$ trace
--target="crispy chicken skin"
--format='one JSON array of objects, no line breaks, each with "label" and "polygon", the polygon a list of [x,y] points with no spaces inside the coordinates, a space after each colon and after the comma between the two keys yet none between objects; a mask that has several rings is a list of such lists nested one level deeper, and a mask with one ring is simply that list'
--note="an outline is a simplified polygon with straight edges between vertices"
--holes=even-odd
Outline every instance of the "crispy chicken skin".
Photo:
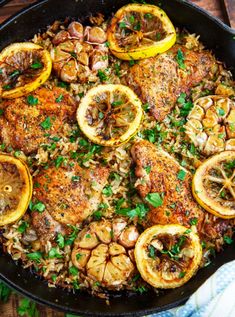
[{"label": "crispy chicken skin", "polygon": [[[148,214],[145,226],[150,226],[156,224],[180,224],[188,227],[195,222],[199,235],[203,241],[208,241],[216,246],[218,251],[221,247],[221,239],[223,239],[223,235],[231,236],[234,223],[234,219],[231,220],[221,219],[205,211],[197,204],[192,195],[191,190],[191,183],[192,179],[191,175],[188,171],[183,180],[179,180],[179,171],[183,169],[175,159],[163,150],[159,150],[151,143],[143,140],[135,143],[132,147],[131,152],[134,161],[136,165],[135,172],[138,179],[136,185],[139,194],[143,199],[150,193],[157,193],[162,194],[163,202],[162,206],[155,208],[149,203],[150,210]],[[151,168],[148,175],[145,169],[147,166]],[[217,248],[217,241],[219,242]]]},{"label": "crispy chicken skin", "polygon": [[[199,228],[204,218],[204,213],[202,210],[194,200],[191,191],[191,177],[190,173],[186,173],[184,180],[180,180],[177,176],[181,168],[178,162],[163,150],[159,150],[152,144],[147,141],[141,141],[134,144],[131,150],[132,156],[135,162],[136,166],[135,172],[137,177],[141,179],[137,183],[137,189],[141,197],[144,198],[150,193],[157,193],[162,194],[163,200],[162,206],[155,208],[150,204],[150,211],[148,214],[148,223],[152,225],[155,224],[159,224],[178,223],[186,226],[190,226],[190,220],[196,218]],[[150,167],[151,169],[149,174],[147,174],[145,168]]]},{"label": "crispy chicken skin", "polygon": [[[142,102],[149,104],[151,113],[158,121],[162,121],[172,109],[179,95],[183,92],[187,93],[192,87],[200,83],[202,79],[210,73],[215,62],[215,60],[209,52],[195,52],[176,44],[171,50],[152,58],[141,60],[130,69],[125,79],[127,83],[137,94],[142,100]],[[184,69],[180,68],[177,59],[177,53],[180,49],[185,59],[184,64],[187,67]]]},{"label": "crispy chicken skin", "polygon": [[[28,102],[26,97],[17,98],[9,100],[5,100],[0,104],[0,108],[4,110],[3,116],[0,116],[0,137],[3,143],[14,148],[15,149],[24,151],[26,155],[36,151],[41,143],[42,144],[48,143],[47,135],[46,137],[45,134],[56,135],[58,136],[61,132],[65,123],[75,120],[76,103],[64,89],[55,87],[51,91],[47,88],[40,88],[31,93],[33,97],[38,99],[37,104],[33,105]],[[41,126],[41,123],[48,119],[46,126]]]},{"label": "crispy chicken skin", "polygon": [[101,192],[106,183],[109,173],[107,168],[98,166],[96,169],[92,170],[83,169],[76,163],[73,167],[69,166],[57,168],[55,167],[50,167],[46,170],[42,170],[34,179],[34,184],[37,184],[33,194],[33,200],[35,203],[39,201],[43,203],[46,207],[42,214],[36,211],[32,213],[33,224],[39,236],[44,240],[46,235],[48,239],[53,238],[57,232],[60,232],[66,230],[67,224],[74,225],[79,224],[96,210],[100,201]]}]

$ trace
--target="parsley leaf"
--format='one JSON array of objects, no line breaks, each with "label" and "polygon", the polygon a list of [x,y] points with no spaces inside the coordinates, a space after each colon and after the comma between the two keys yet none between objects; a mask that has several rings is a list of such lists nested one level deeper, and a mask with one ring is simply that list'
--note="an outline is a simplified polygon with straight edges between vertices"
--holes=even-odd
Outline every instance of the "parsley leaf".
[{"label": "parsley leaf", "polygon": [[156,208],[160,206],[162,206],[163,202],[163,200],[160,194],[158,193],[149,193],[145,198],[146,201],[154,207]]},{"label": "parsley leaf", "polygon": [[98,70],[98,76],[101,82],[104,82],[108,80],[108,77],[104,71]]},{"label": "parsley leaf", "polygon": [[33,69],[39,69],[43,67],[42,63],[40,61],[36,61],[32,64],[31,65],[30,67]]},{"label": "parsley leaf", "polygon": [[116,209],[116,213],[121,215],[126,216],[132,219],[133,218],[138,217],[141,221],[144,218],[149,210],[148,206],[144,204],[140,203],[138,204],[137,204],[135,208],[131,209],[132,208],[128,208]]},{"label": "parsley leaf", "polygon": [[176,60],[179,66],[179,68],[183,69],[187,68],[186,67],[185,63],[184,65],[185,57],[181,49],[178,49],[176,57]]},{"label": "parsley leaf", "polygon": [[58,233],[56,241],[58,245],[60,248],[64,248],[65,243],[64,236],[60,233]]},{"label": "parsley leaf", "polygon": [[189,221],[190,225],[197,225],[198,221],[199,220],[195,217],[191,218]]},{"label": "parsley leaf", "polygon": [[38,263],[39,263],[41,262],[42,254],[41,252],[37,251],[35,252],[34,252],[26,254],[26,255],[29,259]]},{"label": "parsley leaf", "polygon": [[62,256],[58,251],[56,247],[52,247],[49,252],[48,255],[48,256],[50,259],[53,258],[63,258],[63,254]]},{"label": "parsley leaf", "polygon": [[63,94],[61,94],[55,99],[56,103],[60,103],[63,99],[64,98]]},{"label": "parsley leaf", "polygon": [[28,315],[26,316],[33,317],[38,317],[39,315],[39,313],[36,306],[36,303],[29,300],[30,299],[25,298],[21,300],[20,303],[19,307],[17,309],[17,313],[21,316]]},{"label": "parsley leaf", "polygon": [[231,244],[233,243],[233,239],[230,237],[225,235],[223,238],[224,242],[230,245]]},{"label": "parsley leaf", "polygon": [[28,222],[24,221],[22,221],[22,222],[19,226],[17,230],[18,232],[23,233],[26,231],[27,227],[29,227],[29,226]]},{"label": "parsley leaf", "polygon": [[113,193],[111,185],[106,185],[102,191],[103,194],[107,197],[113,196],[112,195]]},{"label": "parsley leaf", "polygon": [[45,130],[47,130],[51,128],[52,124],[50,117],[47,117],[44,121],[40,123],[41,127]]},{"label": "parsley leaf", "polygon": [[27,103],[30,105],[37,105],[38,103],[38,98],[33,96],[34,95],[28,95],[27,98]]},{"label": "parsley leaf", "polygon": [[69,273],[74,276],[78,275],[78,271],[79,272],[77,268],[75,266],[71,266],[69,269]]},{"label": "parsley leaf", "polygon": [[29,209],[32,211],[39,211],[37,212],[42,213],[45,209],[46,208],[44,204],[45,203],[43,203],[40,201],[39,201],[35,203],[34,203],[31,201],[29,205]]},{"label": "parsley leaf", "polygon": [[182,170],[180,170],[177,175],[177,178],[182,181],[184,180],[187,174],[186,171]]}]

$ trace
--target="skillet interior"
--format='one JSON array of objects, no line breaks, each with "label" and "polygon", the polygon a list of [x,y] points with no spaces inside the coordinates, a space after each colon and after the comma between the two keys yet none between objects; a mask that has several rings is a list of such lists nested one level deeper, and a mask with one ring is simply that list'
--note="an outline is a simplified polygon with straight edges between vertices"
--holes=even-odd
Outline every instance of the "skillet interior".
[{"label": "skillet interior", "polygon": [[[158,296],[152,293],[142,295],[114,297],[111,301],[111,305],[107,306],[103,300],[92,297],[86,294],[74,295],[60,289],[48,288],[46,284],[32,276],[31,272],[24,270],[19,264],[18,266],[7,256],[1,254],[0,261],[0,277],[6,282],[29,297],[41,303],[46,304],[58,309],[85,316],[139,316],[163,310],[175,306],[184,301],[219,267],[223,264],[235,258],[235,254],[232,246],[227,248],[223,253],[218,255],[213,264],[205,269],[199,271],[196,276],[181,288],[167,291]],[[92,13],[103,12],[108,16],[122,6],[131,1],[93,0],[67,0],[66,5],[64,0],[43,0],[18,14],[0,26],[0,39],[1,37],[0,49],[13,42],[29,39],[42,28],[44,28],[55,20],[64,18],[67,16],[83,19]],[[235,76],[235,31],[224,25],[214,18],[210,16],[202,10],[181,0],[161,0],[163,9],[167,12],[174,24],[180,27],[184,26],[190,31],[201,35],[201,39],[206,45],[206,47],[213,49],[219,59],[225,62]],[[151,3],[158,4],[158,0]]]}]

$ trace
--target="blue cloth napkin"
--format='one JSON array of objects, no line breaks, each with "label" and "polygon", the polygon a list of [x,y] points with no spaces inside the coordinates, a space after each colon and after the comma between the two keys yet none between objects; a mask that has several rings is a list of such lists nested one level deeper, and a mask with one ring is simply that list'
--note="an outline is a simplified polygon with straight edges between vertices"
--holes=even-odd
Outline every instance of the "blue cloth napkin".
[{"label": "blue cloth napkin", "polygon": [[167,311],[147,316],[150,317],[235,317],[235,260],[224,265],[217,270],[188,300],[185,305]]}]

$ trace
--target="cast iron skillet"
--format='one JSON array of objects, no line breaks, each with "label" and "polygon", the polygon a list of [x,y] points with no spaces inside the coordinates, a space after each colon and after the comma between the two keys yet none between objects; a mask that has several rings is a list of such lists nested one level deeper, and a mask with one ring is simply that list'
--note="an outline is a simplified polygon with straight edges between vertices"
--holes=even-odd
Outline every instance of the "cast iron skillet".
[{"label": "cast iron skillet", "polygon": [[[182,303],[211,275],[222,265],[227,262],[235,259],[234,247],[230,246],[217,256],[211,265],[199,271],[196,276],[183,286],[179,288],[162,292],[157,296],[154,292],[141,295],[130,295],[123,293],[118,296],[111,298],[109,307],[104,300],[92,297],[86,293],[76,294],[71,293],[59,288],[48,288],[46,283],[32,275],[32,273],[18,265],[8,256],[1,252],[0,261],[0,278],[9,285],[30,298],[42,304],[45,304],[59,310],[84,316],[141,316],[171,308]],[[72,17],[79,18],[83,20],[92,13],[102,12],[107,16],[109,16],[123,5],[132,1],[124,0],[43,0],[23,10],[8,20],[0,26],[0,49],[13,42],[21,41],[29,39],[41,29],[43,29],[57,19],[63,19],[67,16]],[[201,35],[201,39],[209,49],[213,49],[217,57],[228,65],[235,77],[235,31],[230,28],[198,7],[181,0],[161,0],[162,7],[170,17],[175,25],[187,28],[190,32],[194,32]],[[158,1],[153,1],[154,4],[158,4]]]}]

